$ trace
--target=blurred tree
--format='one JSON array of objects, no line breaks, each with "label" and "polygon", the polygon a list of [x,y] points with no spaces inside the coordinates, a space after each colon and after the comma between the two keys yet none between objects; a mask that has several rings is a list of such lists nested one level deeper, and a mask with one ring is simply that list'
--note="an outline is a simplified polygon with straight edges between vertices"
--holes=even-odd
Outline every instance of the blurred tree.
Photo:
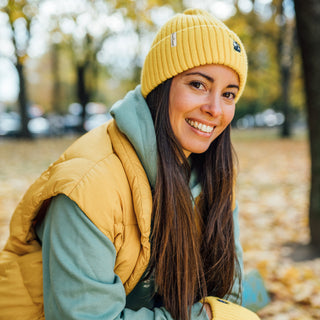
[{"label": "blurred tree", "polygon": [[255,114],[273,106],[280,96],[279,79],[279,71],[277,63],[277,49],[275,45],[275,39],[277,38],[278,28],[271,16],[267,19],[261,16],[255,8],[255,1],[252,1],[252,5],[250,10],[244,11],[239,7],[238,1],[236,1],[236,14],[226,21],[227,25],[239,35],[245,45],[248,57],[249,69],[247,84],[243,96],[237,106],[237,116],[242,116],[247,113]]},{"label": "blurred tree", "polygon": [[273,3],[276,9],[275,12],[276,13],[275,18],[279,26],[277,43],[278,49],[278,62],[280,74],[280,81],[279,83],[281,90],[279,101],[280,101],[280,109],[284,115],[284,122],[282,126],[281,135],[283,137],[288,137],[292,136],[292,110],[290,98],[291,90],[291,86],[293,75],[293,63],[296,45],[295,38],[295,20],[292,18],[288,18],[285,13],[284,0],[273,0]]},{"label": "blurred tree", "polygon": [[6,6],[2,7],[1,11],[5,12],[9,18],[9,22],[12,33],[12,41],[14,49],[14,64],[18,73],[19,83],[19,90],[18,101],[21,120],[21,126],[20,135],[25,138],[30,138],[31,134],[28,128],[29,117],[28,110],[28,97],[26,85],[25,64],[28,57],[28,51],[31,34],[31,30],[32,20],[35,16],[37,12],[37,7],[38,1],[14,0],[8,0]]},{"label": "blurred tree", "polygon": [[[75,100],[82,106],[81,117],[82,121],[78,127],[78,131],[84,132],[84,123],[86,119],[86,106],[95,96],[98,90],[99,66],[97,55],[106,39],[112,34],[108,20],[111,14],[109,6],[102,0],[93,1],[91,0],[82,0],[76,8],[62,12],[58,12],[50,16],[51,26],[48,31],[51,35],[50,39],[52,52],[51,59],[53,69],[53,93],[55,98],[53,100],[54,108],[57,112],[57,107],[61,100],[62,95],[65,103],[69,99],[65,97],[66,91],[62,86],[63,81],[74,80],[74,90]],[[65,70],[62,65],[66,66],[66,62],[61,60],[69,58],[73,67],[72,76],[66,74],[69,70]]]},{"label": "blurred tree", "polygon": [[82,107],[81,117],[82,119],[80,127],[77,129],[81,132],[86,130],[84,128],[84,124],[86,117],[86,107],[93,97],[95,89],[97,86],[97,78],[95,64],[97,63],[96,58],[97,53],[99,50],[101,45],[101,41],[99,46],[95,46],[95,40],[91,34],[87,33],[86,34],[83,40],[83,46],[82,57],[77,56],[77,52],[73,50],[73,60],[75,65],[76,71],[76,93],[78,100]]},{"label": "blurred tree", "polygon": [[58,43],[53,43],[51,46],[51,67],[53,79],[52,92],[52,109],[59,114],[60,114],[64,113],[61,107],[62,97],[62,89],[60,77],[60,44]]},{"label": "blurred tree", "polygon": [[74,85],[76,77],[72,58],[71,49],[62,43],[51,42],[51,44],[49,43],[44,53],[35,57],[30,57],[26,66],[25,71],[28,77],[28,96],[30,101],[42,107],[43,111],[47,113],[65,114],[68,110],[68,106],[75,101],[75,90]]},{"label": "blurred tree", "polygon": [[119,10],[123,13],[124,18],[130,21],[132,25],[134,30],[138,37],[138,43],[135,55],[132,62],[133,73],[133,78],[129,80],[132,84],[132,86],[136,86],[140,81],[140,74],[143,62],[142,59],[143,55],[142,50],[141,40],[144,34],[157,31],[155,24],[151,17],[153,12],[161,7],[166,7],[171,8],[173,12],[182,12],[185,8],[183,0],[138,0],[134,1],[122,0],[114,0],[110,2],[112,2],[115,10]]},{"label": "blurred tree", "polygon": [[302,55],[305,87],[306,93],[306,102],[308,118],[309,134],[311,157],[311,183],[310,194],[309,217],[309,222],[311,234],[311,243],[320,251],[320,161],[320,128],[319,124],[320,114],[320,92],[319,88],[320,80],[320,4],[318,0],[295,0],[295,8],[297,24],[297,31]]},{"label": "blurred tree", "polygon": [[[247,2],[235,0],[234,4],[236,13],[226,22],[228,26],[238,34],[243,41],[247,51],[249,64],[249,71],[246,89],[243,96],[237,106],[236,120],[248,113],[255,114],[269,108],[274,108],[286,115],[286,121],[281,129],[281,133],[286,135],[291,133],[292,108],[289,107],[294,104],[295,108],[302,108],[301,99],[301,91],[292,92],[291,83],[294,83],[296,89],[301,87],[300,73],[293,66],[293,55],[296,54],[296,47],[294,43],[294,17],[287,16],[285,9],[290,5],[290,1],[279,0],[275,0],[268,2],[256,0],[252,0]],[[246,3],[245,8],[243,3]]]}]

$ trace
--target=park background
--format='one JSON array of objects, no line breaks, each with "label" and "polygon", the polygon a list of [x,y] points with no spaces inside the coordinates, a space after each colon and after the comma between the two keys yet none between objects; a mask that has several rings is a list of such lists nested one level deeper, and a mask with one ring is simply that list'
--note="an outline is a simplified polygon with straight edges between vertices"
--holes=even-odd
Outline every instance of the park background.
[{"label": "park background", "polygon": [[262,319],[293,320],[320,319],[320,258],[310,243],[312,236],[310,230],[309,201],[311,174],[310,138],[303,73],[303,66],[297,32],[294,1],[288,0],[205,0],[201,1],[119,0],[63,0],[21,1],[0,0],[0,248],[4,245],[9,232],[9,221],[13,210],[32,181],[78,137],[108,119],[108,112],[113,103],[138,84],[143,61],[157,29],[176,12],[180,12],[187,7],[199,7],[207,10],[222,20],[240,36],[247,50],[249,61],[249,75],[246,89],[237,106],[233,127],[233,139],[239,162],[237,197],[240,209],[241,239],[244,250],[245,270],[258,269],[263,278],[272,302],[258,313]]}]

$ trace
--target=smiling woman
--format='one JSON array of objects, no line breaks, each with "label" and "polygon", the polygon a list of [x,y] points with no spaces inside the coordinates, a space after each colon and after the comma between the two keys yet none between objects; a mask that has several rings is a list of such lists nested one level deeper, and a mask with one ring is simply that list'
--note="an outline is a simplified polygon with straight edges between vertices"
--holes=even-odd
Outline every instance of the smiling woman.
[{"label": "smiling woman", "polygon": [[239,38],[220,21],[201,9],[191,9],[173,17],[159,30],[149,51],[142,69],[141,84],[113,106],[111,112],[113,119],[81,137],[33,183],[14,212],[11,222],[10,236],[0,256],[0,319],[74,319],[179,320],[257,320],[257,315],[240,305],[242,293],[242,253],[239,237],[238,211],[234,191],[235,176],[233,151],[230,139],[230,123],[233,117],[236,103],[244,90],[247,74],[247,59],[245,50]]}]

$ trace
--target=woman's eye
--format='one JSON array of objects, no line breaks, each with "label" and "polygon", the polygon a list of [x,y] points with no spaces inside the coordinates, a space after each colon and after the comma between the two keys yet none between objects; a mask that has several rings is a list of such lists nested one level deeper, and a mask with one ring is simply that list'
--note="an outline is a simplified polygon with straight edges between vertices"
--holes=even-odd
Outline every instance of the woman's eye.
[{"label": "woman's eye", "polygon": [[224,92],[224,97],[226,97],[226,98],[231,100],[235,99],[235,95],[236,96],[233,92],[226,92],[225,94]]},{"label": "woman's eye", "polygon": [[190,82],[190,85],[195,88],[198,89],[203,89],[204,87],[204,86],[201,82],[197,81],[194,81]]}]

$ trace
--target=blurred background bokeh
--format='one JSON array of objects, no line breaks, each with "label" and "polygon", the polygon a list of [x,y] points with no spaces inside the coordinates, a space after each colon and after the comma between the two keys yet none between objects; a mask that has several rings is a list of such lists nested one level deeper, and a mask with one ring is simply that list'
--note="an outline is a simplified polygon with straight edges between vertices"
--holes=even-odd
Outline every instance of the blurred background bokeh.
[{"label": "blurred background bokeh", "polygon": [[[320,227],[320,208],[311,210],[309,198],[319,203],[320,193],[315,197],[313,190],[316,167],[315,140],[320,151],[320,140],[310,128],[310,120],[318,114],[311,113],[304,83],[307,68],[299,41],[303,24],[296,23],[297,4],[304,3],[303,12],[320,12],[319,1],[283,0],[97,0],[0,0],[0,212],[0,244],[2,249],[9,231],[8,224],[14,208],[28,186],[60,153],[80,135],[110,119],[109,110],[113,103],[122,97],[139,83],[142,64],[156,31],[167,20],[176,13],[190,7],[204,8],[222,20],[240,36],[246,48],[249,61],[249,73],[246,89],[236,108],[236,114],[232,124],[234,143],[239,159],[238,199],[241,215],[241,234],[245,255],[245,269],[258,269],[262,275],[272,302],[260,312],[261,319],[294,320],[320,319],[320,262],[319,255],[320,241],[314,226]],[[314,24],[319,39],[320,29]]]},{"label": "blurred background bokeh", "polygon": [[102,121],[111,105],[139,83],[141,67],[156,30],[170,17],[176,12],[188,7],[200,7],[208,10],[221,19],[240,36],[246,47],[249,59],[249,77],[245,93],[238,105],[234,125],[239,128],[282,126],[282,135],[290,136],[295,128],[305,127],[304,102],[301,73],[301,60],[295,34],[295,18],[293,2],[289,0],[237,0],[222,1],[206,0],[201,1],[161,0],[98,0],[94,1],[84,0],[22,0],[18,1],[0,0],[0,135],[54,135],[76,130],[88,130]]}]

